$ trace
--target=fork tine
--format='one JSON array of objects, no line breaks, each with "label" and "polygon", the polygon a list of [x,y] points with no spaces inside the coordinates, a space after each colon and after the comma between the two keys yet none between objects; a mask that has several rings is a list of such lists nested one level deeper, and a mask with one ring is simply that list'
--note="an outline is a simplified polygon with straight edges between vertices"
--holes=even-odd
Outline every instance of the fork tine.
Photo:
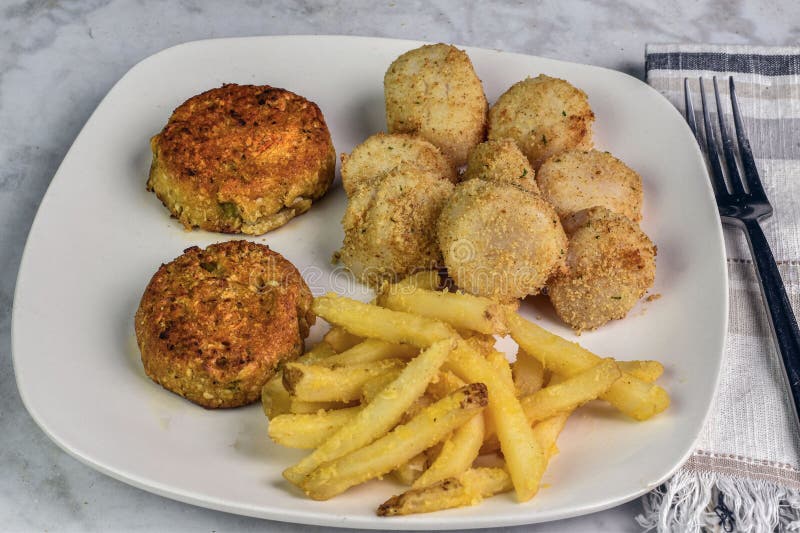
[{"label": "fork tine", "polygon": [[687,122],[698,143],[700,143],[700,138],[697,129],[695,114],[690,91],[688,82],[688,78],[684,78],[685,111]]},{"label": "fork tine", "polygon": [[729,81],[730,95],[732,106],[734,122],[744,174],[749,189],[751,193],[759,193],[764,197],[765,195],[755,163],[751,147],[744,128],[736,96],[733,76],[729,76]]},{"label": "fork tine", "polygon": [[740,175],[733,147],[732,139],[728,133],[725,119],[718,88],[717,77],[713,76],[713,84],[716,103],[720,133],[720,138],[722,142],[723,151],[726,162],[728,174],[728,180],[734,194],[745,194],[745,192]]},{"label": "fork tine", "polygon": [[703,81],[703,77],[699,78],[700,86],[701,99],[703,111],[704,125],[707,147],[707,155],[712,168],[712,181],[715,191],[718,196],[725,195],[729,193],[725,180],[718,151],[712,124],[706,99]]}]

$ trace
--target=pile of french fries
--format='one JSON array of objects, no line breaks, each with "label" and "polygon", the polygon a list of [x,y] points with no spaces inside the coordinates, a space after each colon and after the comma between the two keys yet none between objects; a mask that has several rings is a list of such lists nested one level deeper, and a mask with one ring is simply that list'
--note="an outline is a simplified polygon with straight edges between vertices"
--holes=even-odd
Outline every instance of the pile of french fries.
[{"label": "pile of french fries", "polygon": [[[618,361],[598,356],[523,319],[513,306],[470,295],[439,290],[440,279],[436,271],[422,272],[383,289],[373,305],[330,294],[314,300],[313,311],[332,325],[324,340],[282,370],[262,388],[262,403],[269,422],[269,435],[277,444],[314,451],[282,473],[286,479],[315,500],[327,500],[354,486],[390,474],[410,488],[377,507],[378,516],[405,515],[473,505],[490,496],[513,490],[521,503],[536,495],[549,460],[558,452],[556,441],[571,412],[586,402],[600,398],[635,420],[645,420],[668,408],[670,397],[654,381],[663,373],[663,366],[655,361]],[[494,349],[495,337],[509,335],[520,345],[515,361],[510,365],[504,354]],[[487,454],[494,456],[494,466],[479,466]]]}]

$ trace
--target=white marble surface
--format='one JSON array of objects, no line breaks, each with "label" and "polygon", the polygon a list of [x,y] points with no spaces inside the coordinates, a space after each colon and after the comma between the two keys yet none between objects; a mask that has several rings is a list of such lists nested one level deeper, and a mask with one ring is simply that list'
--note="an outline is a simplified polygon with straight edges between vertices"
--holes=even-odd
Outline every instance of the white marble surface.
[{"label": "white marble surface", "polygon": [[[322,531],[326,528],[306,527],[247,518],[193,507],[144,492],[99,474],[63,453],[40,431],[24,409],[15,386],[10,357],[10,311],[19,260],[33,216],[55,170],[90,113],[113,83],[138,61],[159,50],[184,41],[215,37],[280,34],[344,34],[393,37],[449,42],[514,51],[601,65],[642,77],[645,42],[707,42],[777,44],[796,44],[800,38],[800,5],[796,0],[639,2],[556,0],[540,2],[495,1],[472,4],[458,1],[365,3],[328,1],[282,1],[262,4],[254,1],[184,2],[86,0],[81,2],[34,0],[25,2],[0,1],[0,284],[0,529],[6,531],[119,531],[142,530],[204,531]],[[502,531],[638,531],[634,518],[640,507],[636,501],[611,510],[579,518],[535,527],[507,528]]]}]

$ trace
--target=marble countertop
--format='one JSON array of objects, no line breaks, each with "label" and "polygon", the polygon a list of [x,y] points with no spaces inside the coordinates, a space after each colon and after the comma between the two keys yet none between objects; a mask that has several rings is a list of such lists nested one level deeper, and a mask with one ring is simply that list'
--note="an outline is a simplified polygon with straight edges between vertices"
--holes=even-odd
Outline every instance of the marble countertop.
[{"label": "marble countertop", "polygon": [[[237,0],[228,2],[89,0],[83,1],[32,0],[0,2],[0,194],[0,473],[0,529],[7,531],[109,531],[152,530],[193,531],[321,531],[329,529],[270,522],[207,510],[165,499],[106,477],[65,454],[42,433],[23,407],[14,380],[10,354],[11,305],[20,257],[33,217],[52,176],[87,118],[111,86],[136,62],[164,48],[186,41],[218,37],[281,34],[340,34],[390,37],[449,42],[532,54],[610,67],[642,78],[644,45],[648,42],[703,42],[789,45],[800,41],[800,7],[795,0],[736,1],[732,0],[626,1],[553,0],[530,3],[517,1],[467,2],[454,1],[412,2],[279,1],[264,3]],[[637,501],[598,514],[532,527],[506,528],[502,531],[638,531],[634,517],[641,509]]]}]

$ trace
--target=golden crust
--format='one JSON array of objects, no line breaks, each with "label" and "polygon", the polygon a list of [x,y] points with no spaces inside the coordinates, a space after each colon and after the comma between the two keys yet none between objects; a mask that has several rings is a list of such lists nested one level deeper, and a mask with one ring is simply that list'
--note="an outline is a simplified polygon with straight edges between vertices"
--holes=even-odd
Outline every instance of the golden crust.
[{"label": "golden crust", "polygon": [[478,145],[470,152],[465,173],[463,179],[482,179],[488,181],[503,182],[515,185],[535,194],[540,192],[534,177],[535,173],[526,157],[519,149],[514,141],[510,139],[500,139],[502,140],[487,141]]},{"label": "golden crust", "polygon": [[590,149],[592,145],[592,127],[594,115],[589,105],[587,95],[564,80],[543,75],[533,78],[528,78],[515,84],[505,92],[489,110],[488,127],[488,138],[492,140],[510,138],[514,140],[536,170],[546,158],[566,150],[575,148]]},{"label": "golden crust", "polygon": [[312,294],[297,269],[287,260],[264,245],[241,240],[213,244],[204,250],[197,247],[188,248],[181,256],[159,268],[145,290],[135,317],[135,330],[145,372],[153,381],[197,404],[207,408],[236,407],[258,401],[263,384],[273,375],[278,364],[296,357],[303,352],[303,341],[315,319],[311,309]]},{"label": "golden crust", "polygon": [[153,160],[147,186],[187,228],[198,227],[211,231],[230,233],[262,234],[284,224],[293,217],[308,210],[312,202],[324,195],[333,179],[335,170],[335,152],[325,120],[317,105],[287,90],[265,86],[227,84],[190,98],[175,110],[163,130],[151,140]]},{"label": "golden crust", "polygon": [[621,214],[635,222],[640,222],[643,198],[642,181],[640,176],[623,162],[607,152],[574,150],[570,150],[551,157],[543,163],[536,176],[543,197],[551,203],[562,218],[581,210],[597,206],[602,206]]},{"label": "golden crust", "polygon": [[406,134],[392,134],[378,133],[371,136],[355,147],[351,153],[341,155],[342,164],[341,168],[342,184],[348,196],[352,195],[361,184],[371,181],[380,175],[391,170],[403,162],[413,162],[419,166],[430,170],[442,178],[454,183],[458,181],[457,173],[449,160],[437,147],[422,138]]},{"label": "golden crust", "polygon": [[468,151],[485,139],[488,104],[480,81],[467,54],[453,46],[444,44],[424,45],[402,54],[389,67],[384,78],[387,125],[389,133],[409,133],[419,135],[438,147],[458,167],[466,162]]},{"label": "golden crust", "polygon": [[539,196],[507,183],[473,179],[459,184],[443,209],[438,222],[438,240],[448,272],[459,288],[471,293],[504,301],[508,301],[538,293],[544,286],[549,277],[563,268],[567,246],[567,239],[558,217],[552,207]]},{"label": "golden crust", "polygon": [[572,214],[564,220],[564,226],[569,236],[569,248],[567,258],[567,271],[554,277],[548,284],[548,295],[559,317],[576,330],[594,329],[611,320],[623,318],[654,282],[656,247],[637,225],[624,216],[613,212],[603,207],[595,207]]}]

